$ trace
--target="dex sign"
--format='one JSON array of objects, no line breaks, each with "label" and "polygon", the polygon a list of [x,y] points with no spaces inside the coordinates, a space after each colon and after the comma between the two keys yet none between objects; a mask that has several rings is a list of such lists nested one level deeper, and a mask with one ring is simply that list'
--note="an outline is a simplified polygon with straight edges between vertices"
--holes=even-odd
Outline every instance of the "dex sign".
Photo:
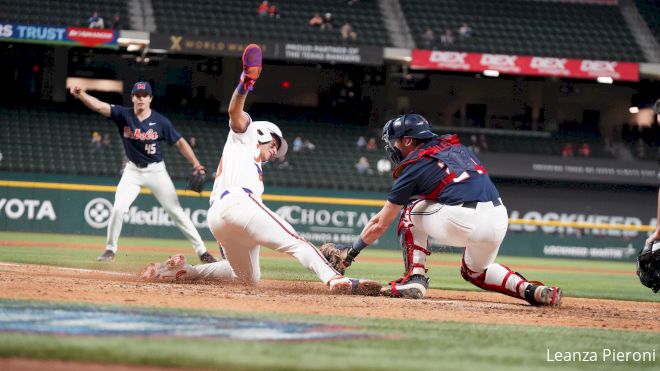
[{"label": "dex sign", "polygon": [[588,60],[500,54],[476,53],[468,53],[449,51],[423,50],[413,49],[411,55],[411,67],[418,69],[430,69],[456,71],[476,72],[480,73],[486,70],[493,70],[503,73],[533,76],[551,76],[592,79],[599,77],[610,77],[615,80],[628,81],[639,81],[639,63],[629,62],[594,60]]}]

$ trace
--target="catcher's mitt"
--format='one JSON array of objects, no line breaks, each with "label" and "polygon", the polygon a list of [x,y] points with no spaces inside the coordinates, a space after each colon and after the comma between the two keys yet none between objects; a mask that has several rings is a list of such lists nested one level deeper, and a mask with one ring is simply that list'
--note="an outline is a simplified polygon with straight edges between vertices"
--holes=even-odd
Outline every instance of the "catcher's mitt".
[{"label": "catcher's mitt", "polygon": [[642,284],[652,289],[653,292],[657,293],[660,289],[660,241],[653,241],[650,243],[645,245],[639,253],[637,259],[637,270],[636,272]]},{"label": "catcher's mitt", "polygon": [[207,179],[206,176],[206,172],[204,166],[199,165],[194,168],[193,172],[189,178],[186,189],[191,190],[198,193],[202,192]]},{"label": "catcher's mitt", "polygon": [[329,243],[324,243],[320,248],[322,254],[328,261],[333,268],[343,275],[346,269],[351,265],[356,254],[350,254],[353,250],[351,247],[339,244]]}]

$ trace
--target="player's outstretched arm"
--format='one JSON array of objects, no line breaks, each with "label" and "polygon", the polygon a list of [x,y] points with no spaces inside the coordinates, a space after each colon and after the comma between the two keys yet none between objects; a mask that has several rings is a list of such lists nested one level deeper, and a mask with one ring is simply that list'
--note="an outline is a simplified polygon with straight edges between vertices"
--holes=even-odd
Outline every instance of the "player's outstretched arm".
[{"label": "player's outstretched arm", "polygon": [[98,113],[106,117],[111,117],[111,106],[107,103],[100,100],[88,94],[79,87],[74,85],[70,90],[70,92],[75,98],[80,100],[83,104],[93,111]]},{"label": "player's outstretched arm", "polygon": [[200,163],[195,154],[193,150],[185,139],[182,136],[175,144],[175,146],[184,157],[190,162],[193,167],[193,171],[198,171],[205,172],[204,168]]},{"label": "player's outstretched arm", "polygon": [[402,208],[402,205],[398,205],[386,200],[384,207],[377,214],[372,217],[362,231],[360,236],[363,242],[370,245],[383,235],[400,212]]}]

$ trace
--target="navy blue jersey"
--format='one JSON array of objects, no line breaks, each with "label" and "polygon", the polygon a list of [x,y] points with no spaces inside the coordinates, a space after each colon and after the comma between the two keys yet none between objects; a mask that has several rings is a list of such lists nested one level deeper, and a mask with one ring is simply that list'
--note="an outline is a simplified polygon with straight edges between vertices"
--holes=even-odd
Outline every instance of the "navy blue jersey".
[{"label": "navy blue jersey", "polygon": [[117,126],[119,134],[120,134],[127,158],[133,163],[141,165],[162,161],[162,151],[161,142],[164,141],[171,145],[177,142],[181,137],[172,124],[169,119],[153,110],[148,118],[140,122],[134,112],[133,107],[125,107],[112,105],[110,118]]},{"label": "navy blue jersey", "polygon": [[459,142],[455,135],[446,135],[430,141],[408,155],[394,171],[395,180],[388,195],[388,200],[395,204],[404,205],[414,196],[437,201],[444,204],[453,205],[465,202],[476,201],[482,202],[493,201],[499,198],[499,194],[483,166],[473,152]]}]

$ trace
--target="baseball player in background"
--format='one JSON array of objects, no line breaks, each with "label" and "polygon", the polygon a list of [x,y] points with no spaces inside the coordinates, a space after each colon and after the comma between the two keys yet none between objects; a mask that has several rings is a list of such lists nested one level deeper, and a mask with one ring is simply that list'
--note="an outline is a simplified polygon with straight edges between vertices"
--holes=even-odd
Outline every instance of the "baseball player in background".
[{"label": "baseball player in background", "polygon": [[117,243],[121,230],[124,216],[138,195],[141,187],[149,188],[176,225],[192,243],[195,251],[202,262],[216,262],[215,258],[208,253],[200,235],[189,218],[185,214],[179,202],[174,185],[163,162],[162,142],[176,146],[180,153],[192,164],[194,173],[205,171],[187,142],[177,131],[169,119],[150,108],[153,97],[151,86],[148,82],[136,82],[131,91],[133,107],[115,106],[102,101],[88,94],[76,85],[71,88],[69,92],[91,110],[111,119],[116,124],[128,160],[116,190],[114,203],[108,225],[105,252],[96,259],[102,261],[112,261],[117,253]]},{"label": "baseball player in background", "polygon": [[[646,245],[650,244],[654,241],[660,240],[660,188],[658,192],[657,216],[657,220],[656,229],[648,237],[646,241]],[[660,123],[660,98],[653,105],[654,114],[655,112],[657,122]]]},{"label": "baseball player in background", "polygon": [[443,245],[465,247],[460,273],[464,279],[483,289],[501,293],[528,301],[532,305],[559,306],[561,297],[561,288],[546,286],[538,282],[528,281],[519,274],[500,264],[494,262],[508,227],[508,214],[497,190],[478,158],[453,135],[438,136],[432,132],[426,119],[418,114],[407,114],[387,122],[383,129],[383,138],[387,154],[396,166],[393,172],[394,181],[384,206],[366,225],[357,241],[347,249],[346,259],[349,265],[361,250],[378,239],[399,214],[400,218],[397,229],[404,257],[404,276],[383,288],[383,294],[398,297],[423,298],[429,285],[425,263],[430,252],[427,247],[429,236]]},{"label": "baseball player in background", "polygon": [[260,278],[259,245],[294,256],[303,266],[314,272],[334,293],[378,295],[382,286],[374,281],[344,277],[333,268],[314,245],[297,235],[292,226],[262,203],[261,196],[264,191],[262,163],[284,157],[289,147],[279,127],[269,121],[253,121],[243,109],[247,95],[251,91],[262,70],[262,52],[259,46],[250,43],[243,53],[243,70],[239,83],[232,96],[229,106],[229,134],[220,159],[210,200],[211,205],[207,215],[208,226],[223,250],[227,260],[209,264],[189,265],[181,255],[172,256],[164,263],[153,263],[142,274],[142,278],[160,280],[184,280],[207,279],[234,281],[250,285],[258,284]]}]

